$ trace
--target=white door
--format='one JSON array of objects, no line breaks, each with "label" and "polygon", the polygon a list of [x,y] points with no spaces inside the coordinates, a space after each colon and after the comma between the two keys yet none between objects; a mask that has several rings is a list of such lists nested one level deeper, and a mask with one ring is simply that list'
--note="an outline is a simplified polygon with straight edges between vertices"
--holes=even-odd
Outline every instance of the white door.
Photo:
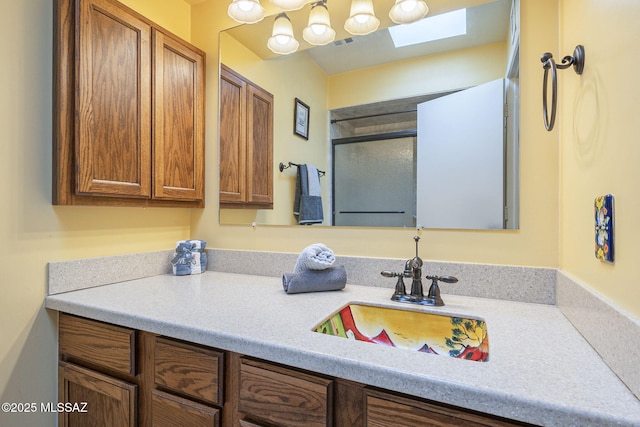
[{"label": "white door", "polygon": [[418,105],[417,188],[417,225],[427,228],[504,229],[504,80],[500,79],[423,103]]}]

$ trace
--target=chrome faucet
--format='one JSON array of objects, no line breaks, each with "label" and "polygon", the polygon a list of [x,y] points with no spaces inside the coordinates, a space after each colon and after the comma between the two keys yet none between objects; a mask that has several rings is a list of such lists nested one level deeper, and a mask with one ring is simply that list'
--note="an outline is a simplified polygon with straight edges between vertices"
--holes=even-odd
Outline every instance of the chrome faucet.
[{"label": "chrome faucet", "polygon": [[[398,277],[394,293],[390,299],[395,301],[434,306],[443,306],[444,303],[440,295],[440,290],[438,285],[438,281],[449,283],[455,283],[459,280],[452,276],[441,276],[427,275],[425,278],[432,280],[427,296],[424,295],[422,283],[422,274],[423,260],[419,257],[418,248],[419,236],[414,236],[416,248],[415,257],[406,261],[404,271],[400,273],[388,271],[382,271],[381,275],[385,277]],[[405,277],[412,278],[411,292],[407,296],[404,281]]]}]

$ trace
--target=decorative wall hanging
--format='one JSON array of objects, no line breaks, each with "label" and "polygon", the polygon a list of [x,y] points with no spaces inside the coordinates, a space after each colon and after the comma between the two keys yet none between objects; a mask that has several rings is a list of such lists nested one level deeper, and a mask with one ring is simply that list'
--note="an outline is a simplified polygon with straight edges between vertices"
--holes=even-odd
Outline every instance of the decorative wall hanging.
[{"label": "decorative wall hanging", "polygon": [[614,198],[612,194],[596,197],[594,204],[595,216],[595,255],[598,260],[614,263]]},{"label": "decorative wall hanging", "polygon": [[309,134],[309,123],[310,107],[299,99],[295,97],[294,120],[294,133],[308,140]]}]

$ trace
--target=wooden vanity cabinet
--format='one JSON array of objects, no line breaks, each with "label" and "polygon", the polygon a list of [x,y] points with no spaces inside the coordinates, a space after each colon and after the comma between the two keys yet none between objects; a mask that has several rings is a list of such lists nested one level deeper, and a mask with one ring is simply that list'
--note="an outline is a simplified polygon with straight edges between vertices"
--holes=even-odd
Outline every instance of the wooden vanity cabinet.
[{"label": "wooden vanity cabinet", "polygon": [[219,160],[220,182],[219,200],[221,208],[273,209],[273,95],[253,83],[221,63],[220,84],[220,156]]},{"label": "wooden vanity cabinet", "polygon": [[116,426],[265,427],[355,427],[474,426],[509,427],[530,425],[365,385],[212,348],[61,313],[59,317],[59,401],[71,403],[87,402],[87,413],[59,412],[60,426]]},{"label": "wooden vanity cabinet", "polygon": [[63,205],[189,206],[202,207],[204,198],[204,79],[205,53],[177,37],[115,0],[56,0],[54,18],[54,162],[53,203]]},{"label": "wooden vanity cabinet", "polygon": [[78,411],[59,411],[59,425],[66,427],[84,426],[105,427],[115,426],[137,426],[139,380],[136,374],[136,332],[130,329],[64,314],[59,315],[59,347],[60,357],[58,369],[58,402],[65,404],[78,405]]},{"label": "wooden vanity cabinet", "polygon": [[87,412],[60,412],[59,424],[66,427],[85,426],[99,427],[124,426],[162,426],[219,427],[224,393],[224,353],[214,349],[158,336],[144,331],[139,331],[62,313],[59,317],[59,403],[86,403]]}]

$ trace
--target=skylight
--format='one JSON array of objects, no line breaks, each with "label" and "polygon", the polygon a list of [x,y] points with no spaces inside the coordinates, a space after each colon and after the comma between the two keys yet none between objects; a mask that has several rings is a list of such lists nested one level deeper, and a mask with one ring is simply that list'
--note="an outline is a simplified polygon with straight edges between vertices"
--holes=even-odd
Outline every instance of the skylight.
[{"label": "skylight", "polygon": [[388,28],[393,41],[396,48],[428,42],[452,37],[466,34],[466,9],[460,9],[458,10],[430,17],[428,17],[414,23],[394,26]]}]

